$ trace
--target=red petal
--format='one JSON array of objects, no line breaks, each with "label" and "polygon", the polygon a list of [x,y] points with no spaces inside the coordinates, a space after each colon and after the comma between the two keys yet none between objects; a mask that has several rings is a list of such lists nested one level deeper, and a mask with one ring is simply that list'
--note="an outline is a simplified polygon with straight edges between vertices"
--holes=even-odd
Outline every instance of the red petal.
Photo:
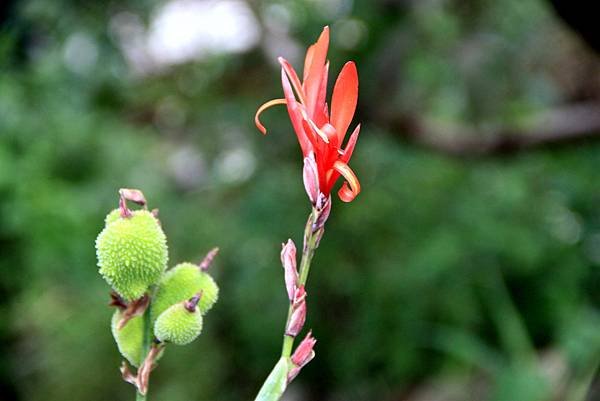
[{"label": "red petal", "polygon": [[335,128],[331,124],[327,123],[321,127],[320,132],[324,133],[326,135],[327,139],[327,143],[329,143],[329,147],[331,148],[331,153],[333,153],[337,158],[337,149],[339,148],[339,144],[337,141],[337,134]]},{"label": "red petal", "polygon": [[314,151],[315,160],[317,165],[319,176],[319,183],[322,193],[326,188],[326,180],[324,174],[328,156],[328,152],[329,146],[326,134],[319,130],[312,121],[304,119],[303,124],[305,130],[311,142],[312,148]]},{"label": "red petal", "polygon": [[331,127],[329,134],[324,132],[323,130],[316,126],[316,124],[311,120],[307,118],[305,118],[305,119],[309,126],[316,135],[315,138],[318,136],[325,144],[330,144],[329,139],[331,135],[331,133],[335,133],[335,129],[330,124],[326,124]]},{"label": "red petal", "polygon": [[358,77],[356,67],[353,62],[347,62],[340,73],[335,84],[332,97],[331,108],[331,123],[336,129],[341,143],[353,117],[356,108],[358,95]]},{"label": "red petal", "polygon": [[326,97],[328,76],[329,62],[326,62],[323,72],[321,81],[321,85],[319,89],[318,96],[316,102],[316,106],[314,112],[314,116],[313,120],[317,126],[322,127],[324,124],[329,123],[328,112],[326,104]]},{"label": "red petal", "polygon": [[[310,144],[314,151],[315,155],[315,159],[319,162],[319,156],[321,152],[319,152],[319,143],[324,141],[318,141],[317,137],[318,135],[313,129],[310,124],[309,120],[303,118],[301,124],[302,122],[303,129],[307,137],[310,142]],[[307,157],[308,153],[303,156]]]},{"label": "red petal", "polygon": [[315,44],[313,44],[308,47],[305,58],[303,73],[303,82],[305,82],[308,76],[308,75],[313,58],[315,48]]},{"label": "red petal", "polygon": [[302,122],[303,120],[301,106],[296,101],[288,78],[283,68],[282,67],[281,74],[282,83],[287,105],[288,113],[302,150],[304,156],[306,156],[312,147],[306,135]]},{"label": "red petal", "polygon": [[358,137],[360,131],[361,125],[359,124],[352,133],[344,150],[344,154],[339,159],[345,163],[348,163],[353,153]]},{"label": "red petal", "polygon": [[[351,135],[345,148],[338,160],[346,164],[348,163],[353,153],[358,137],[360,130],[360,123],[355,129]],[[340,175],[338,171],[334,170],[330,170],[327,181],[330,191]]]},{"label": "red petal", "polygon": [[351,202],[358,194],[359,193],[353,191],[348,185],[347,182],[344,182],[338,193],[339,198],[344,202]]},{"label": "red petal", "polygon": [[289,78],[298,98],[299,102],[304,104],[305,102],[304,98],[304,94],[301,83],[298,77],[296,72],[293,68],[288,61],[281,57],[279,57],[278,60],[283,68],[287,74]]},{"label": "red petal", "polygon": [[338,138],[335,128],[331,124],[327,123],[321,127],[320,131],[327,136],[328,142],[326,153],[325,162],[325,166],[331,166],[337,160],[339,155],[338,152],[339,147]]},{"label": "red petal", "polygon": [[305,69],[304,90],[306,97],[306,103],[305,104],[310,117],[313,117],[315,113],[317,105],[317,100],[323,77],[324,67],[326,59],[329,42],[329,28],[326,26],[323,30],[319,38],[312,49],[307,52],[307,60],[305,61],[309,63],[308,74]]}]

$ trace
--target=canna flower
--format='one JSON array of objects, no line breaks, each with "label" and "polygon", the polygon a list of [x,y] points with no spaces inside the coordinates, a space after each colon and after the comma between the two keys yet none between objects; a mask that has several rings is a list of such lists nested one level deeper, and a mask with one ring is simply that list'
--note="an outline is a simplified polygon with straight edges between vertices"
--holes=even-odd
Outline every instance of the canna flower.
[{"label": "canna flower", "polygon": [[302,83],[290,63],[282,57],[278,59],[282,67],[281,76],[285,98],[272,100],[262,105],[258,110],[255,117],[255,125],[265,135],[266,130],[259,120],[260,114],[269,107],[280,104],[285,104],[300,145],[306,164],[308,159],[313,159],[316,165],[318,182],[306,184],[306,178],[313,178],[305,172],[304,177],[307,190],[312,203],[316,202],[314,195],[314,184],[318,184],[318,191],[328,198],[338,178],[342,176],[345,181],[338,192],[340,199],[345,202],[351,202],[360,192],[360,183],[348,164],[353,152],[360,130],[360,124],[355,128],[344,147],[342,146],[356,108],[358,95],[358,75],[354,62],[347,62],[343,67],[334,86],[331,102],[331,114],[326,101],[326,95],[329,63],[326,59],[329,42],[329,28],[325,27],[316,43],[309,47],[306,54]]}]

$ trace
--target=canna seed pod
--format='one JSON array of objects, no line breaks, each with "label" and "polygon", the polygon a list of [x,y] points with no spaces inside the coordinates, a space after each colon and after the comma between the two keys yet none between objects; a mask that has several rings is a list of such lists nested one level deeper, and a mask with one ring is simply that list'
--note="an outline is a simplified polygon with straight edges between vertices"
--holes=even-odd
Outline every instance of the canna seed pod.
[{"label": "canna seed pod", "polygon": [[112,317],[111,324],[111,330],[120,352],[133,366],[138,367],[141,362],[141,354],[143,339],[143,316],[135,316],[125,324],[125,326],[119,329],[118,326],[119,322],[122,318],[122,314],[120,310],[116,310]]},{"label": "canna seed pod", "polygon": [[185,345],[191,342],[200,335],[202,330],[203,320],[201,312],[192,301],[184,301],[171,306],[158,316],[154,328],[154,333],[157,339],[162,342],[169,342],[178,345]]},{"label": "canna seed pod", "polygon": [[110,212],[106,220],[112,220],[97,237],[96,244],[99,272],[110,285],[127,301],[138,299],[145,293],[149,286],[158,282],[167,265],[168,257],[168,252],[165,235],[157,219],[149,212],[145,210],[138,210],[131,213],[130,217],[114,219],[114,211]]},{"label": "canna seed pod", "polygon": [[107,226],[111,223],[117,221],[121,218],[121,213],[120,209],[115,209],[110,212],[110,214],[109,212],[105,218],[105,226]]},{"label": "canna seed pod", "polygon": [[198,265],[186,262],[177,265],[165,273],[161,279],[154,298],[152,306],[152,321],[156,320],[158,316],[171,306],[177,303],[184,301],[201,292],[202,296],[198,305],[201,315],[206,314],[216,302],[218,298],[219,289],[213,278],[207,273],[201,270]]}]

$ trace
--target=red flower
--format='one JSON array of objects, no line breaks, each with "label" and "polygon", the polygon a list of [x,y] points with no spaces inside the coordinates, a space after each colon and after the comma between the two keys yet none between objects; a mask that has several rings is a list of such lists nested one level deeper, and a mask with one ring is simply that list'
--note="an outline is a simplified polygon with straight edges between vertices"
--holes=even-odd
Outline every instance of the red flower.
[{"label": "red flower", "polygon": [[316,43],[307,49],[302,83],[288,61],[280,57],[279,61],[282,67],[281,79],[285,98],[272,100],[259,107],[255,117],[256,126],[266,135],[266,130],[259,120],[259,116],[265,109],[278,104],[286,104],[291,121],[305,158],[314,158],[317,167],[319,191],[329,197],[332,188],[340,175],[344,177],[345,181],[338,194],[342,201],[349,202],[355,198],[360,191],[360,184],[354,173],[347,164],[353,152],[359,134],[360,124],[355,128],[344,148],[342,145],[356,108],[358,93],[358,77],[355,62],[347,62],[342,69],[335,84],[331,101],[331,116],[326,101],[326,93],[329,63],[326,59],[329,41],[329,28],[325,27]]}]

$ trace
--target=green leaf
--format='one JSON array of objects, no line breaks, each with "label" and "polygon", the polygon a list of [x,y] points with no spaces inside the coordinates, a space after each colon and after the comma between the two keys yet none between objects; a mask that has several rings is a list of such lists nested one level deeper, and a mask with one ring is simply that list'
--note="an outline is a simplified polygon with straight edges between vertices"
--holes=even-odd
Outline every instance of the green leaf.
[{"label": "green leaf", "polygon": [[264,383],[257,396],[254,401],[276,401],[280,399],[286,389],[289,366],[287,358],[282,357],[278,362]]}]

